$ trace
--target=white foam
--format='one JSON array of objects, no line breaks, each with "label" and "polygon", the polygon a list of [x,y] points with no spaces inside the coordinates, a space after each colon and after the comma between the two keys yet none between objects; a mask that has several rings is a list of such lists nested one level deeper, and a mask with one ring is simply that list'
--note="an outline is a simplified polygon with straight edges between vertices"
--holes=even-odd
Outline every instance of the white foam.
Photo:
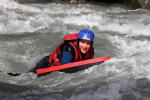
[{"label": "white foam", "polygon": [[120,51],[124,53],[122,53],[125,57],[125,55],[128,56],[135,55],[136,54],[145,53],[149,52],[150,48],[149,42],[150,43],[148,40],[135,40],[131,38],[121,37],[122,36],[118,37],[120,36],[114,36],[110,38],[110,39],[114,45],[115,46],[119,49],[123,51]]},{"label": "white foam", "polygon": [[24,5],[18,3],[13,0],[1,0],[0,3],[0,7],[7,9],[21,9],[22,11],[35,12],[40,12],[42,11],[38,8]]},{"label": "white foam", "polygon": [[[12,0],[3,0],[1,1],[0,2],[0,7],[4,8],[5,9],[18,9],[22,11],[23,12],[32,12],[33,16],[26,16],[20,15],[14,12],[10,11],[7,12],[9,17],[5,18],[4,17],[6,16],[1,16],[1,18],[9,21],[8,24],[1,23],[0,26],[0,30],[1,34],[4,33],[8,33],[12,31],[19,32],[24,32],[28,31],[29,32],[33,32],[41,29],[48,28],[54,23],[57,22],[58,24],[62,23],[62,25],[69,25],[84,26],[89,27],[91,28],[96,27],[101,31],[108,31],[117,32],[120,34],[124,34],[128,36],[141,35],[149,36],[150,29],[150,25],[148,24],[144,24],[146,23],[148,19],[148,15],[145,16],[147,17],[137,17],[136,21],[131,19],[133,18],[132,15],[130,20],[130,15],[126,15],[129,19],[125,20],[126,17],[122,14],[120,13],[124,13],[128,12],[121,8],[117,7],[109,8],[108,7],[106,11],[97,11],[94,9],[89,7],[92,5],[82,5],[84,4],[72,6],[74,5],[70,5],[60,4],[53,3],[45,5],[45,7],[42,6],[41,8],[36,5],[25,5],[19,4],[16,2]],[[18,17],[22,18],[26,17],[24,21],[19,20]],[[64,16],[59,16],[56,14],[64,14]],[[52,15],[57,17],[53,17],[48,14],[54,14]],[[114,14],[115,17],[113,18],[111,14]],[[34,17],[34,14],[38,15]],[[37,28],[36,25],[40,25]],[[137,16],[139,15],[134,15]]]},{"label": "white foam", "polygon": [[[141,35],[149,36],[150,26],[150,25],[145,25],[142,23],[137,23],[139,24],[135,23],[132,23],[132,22],[127,24],[121,25],[118,23],[110,23],[105,25],[101,25],[99,28],[104,31],[109,31],[116,32],[122,34],[124,34],[128,36]],[[138,22],[138,19],[137,20]]]}]

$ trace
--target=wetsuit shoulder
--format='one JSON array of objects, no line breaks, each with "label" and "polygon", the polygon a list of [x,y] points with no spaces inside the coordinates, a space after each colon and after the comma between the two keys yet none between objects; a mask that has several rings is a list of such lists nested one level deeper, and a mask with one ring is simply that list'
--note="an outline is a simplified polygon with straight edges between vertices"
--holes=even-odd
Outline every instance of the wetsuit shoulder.
[{"label": "wetsuit shoulder", "polygon": [[74,54],[74,49],[73,48],[69,43],[65,42],[61,48],[61,52],[66,51],[72,53],[70,54]]}]

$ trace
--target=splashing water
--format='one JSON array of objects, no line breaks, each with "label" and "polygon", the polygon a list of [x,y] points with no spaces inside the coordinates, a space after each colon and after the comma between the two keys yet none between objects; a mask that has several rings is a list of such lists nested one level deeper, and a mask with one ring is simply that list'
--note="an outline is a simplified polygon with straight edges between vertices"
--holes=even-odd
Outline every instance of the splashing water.
[{"label": "splashing water", "polygon": [[[84,4],[51,3],[45,4],[18,4],[17,2],[10,0],[1,0],[0,5],[0,70],[2,70],[0,78],[1,79],[0,84],[1,89],[0,91],[0,95],[3,100],[31,100],[35,99],[46,100],[150,100],[150,85],[149,87],[150,71],[150,44],[150,26],[149,22],[150,11],[141,9],[133,10],[129,10],[122,5]],[[86,70],[71,74],[56,72],[54,72],[44,77],[38,78],[34,75],[25,74],[30,68],[34,67],[37,62],[43,57],[50,54],[66,33],[67,34],[77,32],[81,29],[85,29],[87,28],[93,30],[96,36],[94,44],[95,52],[95,57],[106,56],[111,56],[112,59],[102,64],[94,66]],[[7,72],[21,72],[24,74],[15,77],[7,75]]]}]

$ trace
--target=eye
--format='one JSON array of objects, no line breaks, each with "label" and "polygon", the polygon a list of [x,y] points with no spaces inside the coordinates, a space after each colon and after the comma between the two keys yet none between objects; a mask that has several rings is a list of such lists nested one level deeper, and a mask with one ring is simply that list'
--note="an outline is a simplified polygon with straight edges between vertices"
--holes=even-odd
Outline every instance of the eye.
[{"label": "eye", "polygon": [[83,44],[91,45],[91,42],[88,40],[82,40],[78,41],[81,42]]},{"label": "eye", "polygon": [[91,42],[89,41],[85,42],[89,45],[91,45]]}]

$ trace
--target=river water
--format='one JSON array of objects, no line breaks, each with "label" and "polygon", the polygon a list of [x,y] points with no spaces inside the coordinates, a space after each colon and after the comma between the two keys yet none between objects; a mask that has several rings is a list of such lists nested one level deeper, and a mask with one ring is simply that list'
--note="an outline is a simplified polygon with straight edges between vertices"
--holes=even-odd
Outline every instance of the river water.
[{"label": "river water", "polygon": [[[111,5],[101,4],[69,4],[61,2],[44,4],[18,4],[17,2],[10,0],[1,0],[0,3],[0,70],[3,72],[0,72],[0,96],[1,100],[150,100],[150,29],[150,11],[142,9],[131,10],[121,5],[115,4]],[[112,57],[112,59],[105,62],[103,64],[95,65],[85,70],[70,74],[61,72],[54,72],[46,76],[38,78],[33,74],[26,74],[27,71],[33,67],[43,57],[50,54],[54,48],[58,45],[62,38],[67,34],[79,32],[80,29],[92,29],[95,33],[95,40],[94,44],[95,52],[95,57],[106,56]],[[11,76],[6,73],[8,72],[16,72],[23,73],[19,76]]]}]

